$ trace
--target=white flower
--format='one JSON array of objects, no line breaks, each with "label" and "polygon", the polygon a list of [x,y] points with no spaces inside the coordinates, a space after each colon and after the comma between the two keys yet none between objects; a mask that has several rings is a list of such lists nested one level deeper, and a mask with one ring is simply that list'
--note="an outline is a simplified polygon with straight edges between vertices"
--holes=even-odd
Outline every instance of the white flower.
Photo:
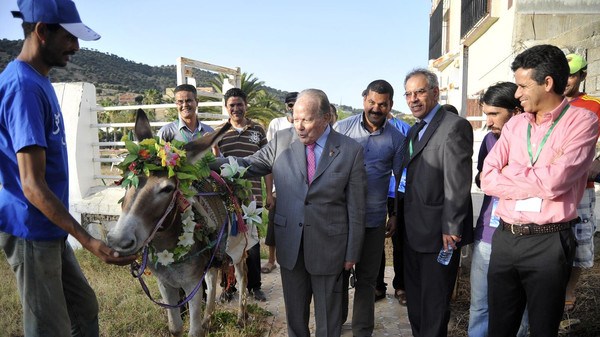
[{"label": "white flower", "polygon": [[194,213],[192,209],[192,207],[188,207],[182,214],[182,219],[191,218],[193,219],[194,215]]},{"label": "white flower", "polygon": [[194,232],[196,224],[193,219],[192,217],[186,217],[182,222],[184,232]]},{"label": "white flower", "polygon": [[246,170],[244,167],[240,167],[238,163],[234,157],[229,157],[229,162],[230,163],[221,165],[221,176],[222,176],[228,179],[232,179],[239,171],[241,177]]},{"label": "white flower", "polygon": [[174,260],[173,256],[175,255],[167,250],[163,250],[162,252],[157,253],[157,255],[158,263],[163,264],[161,265],[167,266],[175,261]]},{"label": "white flower", "polygon": [[178,245],[181,246],[188,247],[194,244],[194,233],[192,232],[185,232],[187,233],[183,233],[178,239],[179,239]]},{"label": "white flower", "polygon": [[248,206],[242,205],[242,207],[244,214],[243,219],[248,220],[246,221],[250,224],[254,222],[259,223],[263,222],[260,216],[261,212],[262,214],[263,208],[256,208],[256,202],[254,199]]}]

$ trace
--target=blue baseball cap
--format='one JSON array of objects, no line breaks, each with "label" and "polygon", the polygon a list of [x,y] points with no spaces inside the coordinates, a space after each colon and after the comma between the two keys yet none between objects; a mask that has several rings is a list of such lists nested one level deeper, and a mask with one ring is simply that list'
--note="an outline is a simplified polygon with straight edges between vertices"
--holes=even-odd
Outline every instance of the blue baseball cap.
[{"label": "blue baseball cap", "polygon": [[82,23],[74,2],[71,0],[18,0],[19,11],[12,11],[13,17],[22,18],[24,22],[33,23],[42,22],[48,24],[59,24],[70,33],[82,40],[90,41],[99,39],[100,35],[87,26]]}]

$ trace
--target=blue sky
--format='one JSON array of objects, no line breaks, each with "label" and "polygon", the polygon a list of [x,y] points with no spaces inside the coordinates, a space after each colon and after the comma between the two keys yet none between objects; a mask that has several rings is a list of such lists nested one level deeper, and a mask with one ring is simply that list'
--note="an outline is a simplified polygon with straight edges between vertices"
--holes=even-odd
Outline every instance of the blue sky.
[{"label": "blue sky", "polygon": [[[118,55],[136,62],[152,65],[175,64],[177,57],[181,56],[227,67],[239,67],[245,72],[253,73],[268,86],[287,91],[299,91],[306,88],[319,88],[326,92],[333,103],[349,105],[358,108],[362,107],[361,91],[373,80],[382,78],[390,82],[395,90],[395,109],[405,112],[409,112],[402,94],[404,75],[414,67],[427,67],[428,57],[429,16],[431,9],[431,0],[384,0],[377,2],[346,0],[295,1],[275,0],[184,1],[132,0],[86,0],[76,2],[82,21],[103,36],[99,41],[81,41],[80,46]],[[22,39],[20,21],[12,18],[10,11],[18,9],[17,0],[0,0],[0,38]]]}]

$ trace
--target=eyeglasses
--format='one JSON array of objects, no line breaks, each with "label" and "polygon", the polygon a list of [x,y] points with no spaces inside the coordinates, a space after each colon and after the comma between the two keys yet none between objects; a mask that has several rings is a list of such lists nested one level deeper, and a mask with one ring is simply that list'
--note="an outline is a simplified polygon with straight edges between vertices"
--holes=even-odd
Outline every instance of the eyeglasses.
[{"label": "eyeglasses", "polygon": [[181,106],[185,104],[189,105],[193,103],[196,100],[190,99],[186,99],[185,101],[179,100],[175,101],[175,104],[179,106]]},{"label": "eyeglasses", "polygon": [[414,93],[417,97],[422,97],[432,88],[426,88],[428,89],[423,88],[410,93],[409,91],[405,92],[404,95],[407,98],[412,98]]},{"label": "eyeglasses", "polygon": [[288,108],[292,109],[294,107],[294,103],[288,103],[286,104]]}]

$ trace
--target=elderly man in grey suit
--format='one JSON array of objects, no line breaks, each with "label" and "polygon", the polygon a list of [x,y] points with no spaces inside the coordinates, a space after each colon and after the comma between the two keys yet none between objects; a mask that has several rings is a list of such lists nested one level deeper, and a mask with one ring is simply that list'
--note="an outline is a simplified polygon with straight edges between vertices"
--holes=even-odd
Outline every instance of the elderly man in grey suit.
[{"label": "elderly man in grey suit", "polygon": [[[277,261],[280,265],[289,336],[310,337],[309,320],[311,298],[314,297],[316,336],[341,336],[343,270],[349,270],[358,261],[361,251],[365,226],[366,176],[364,165],[363,148],[354,140],[335,131],[329,126],[330,114],[328,98],[322,90],[308,89],[300,93],[294,107],[294,128],[278,131],[269,143],[253,155],[238,159],[239,164],[250,168],[245,175],[260,176],[272,173],[278,190],[274,220]],[[228,159],[220,159],[216,164],[223,164]]]},{"label": "elderly man in grey suit", "polygon": [[[413,115],[419,122],[409,130],[397,202],[403,202],[405,231],[404,260],[405,280],[409,318],[414,336],[446,336],[450,311],[449,304],[457,274],[460,252],[451,252],[462,245],[472,242],[472,215],[470,194],[472,167],[473,139],[472,127],[467,120],[445,110],[438,105],[439,91],[437,76],[426,69],[415,69],[405,78],[406,100]],[[438,254],[442,249],[452,256],[446,261],[438,259]]]}]

